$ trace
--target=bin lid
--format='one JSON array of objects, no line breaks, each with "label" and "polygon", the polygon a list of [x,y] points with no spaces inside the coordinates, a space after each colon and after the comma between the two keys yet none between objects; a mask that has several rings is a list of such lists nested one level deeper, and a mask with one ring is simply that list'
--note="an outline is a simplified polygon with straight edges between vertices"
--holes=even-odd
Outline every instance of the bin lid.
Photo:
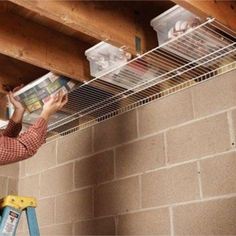
[{"label": "bin lid", "polygon": [[17,96],[25,92],[30,89],[39,84],[48,78],[54,77],[52,76],[58,77],[57,75],[52,72],[48,72],[48,73],[41,77],[31,82],[16,92],[15,91],[14,96]]},{"label": "bin lid", "polygon": [[175,5],[175,6],[164,12],[153,19],[151,20],[150,25],[153,27],[157,26],[159,22],[163,21],[163,20],[167,21],[169,17],[173,18],[173,15],[180,14],[184,11],[186,11],[186,12],[188,11],[178,5]]}]

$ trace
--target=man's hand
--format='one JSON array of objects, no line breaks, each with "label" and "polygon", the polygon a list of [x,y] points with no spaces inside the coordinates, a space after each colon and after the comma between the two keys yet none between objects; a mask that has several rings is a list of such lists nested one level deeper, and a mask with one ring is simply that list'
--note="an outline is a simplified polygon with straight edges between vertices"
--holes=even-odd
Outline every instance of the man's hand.
[{"label": "man's hand", "polygon": [[13,93],[14,92],[18,91],[23,85],[22,85],[20,86],[19,86],[13,89],[13,92],[9,92],[8,96],[9,98],[9,100],[14,107],[14,112],[11,118],[15,123],[21,123],[22,121],[23,116],[25,111],[25,109],[21,103],[14,98]]},{"label": "man's hand", "polygon": [[52,96],[51,97],[45,105],[44,104],[43,110],[40,116],[46,120],[48,120],[50,117],[52,115],[62,108],[68,101],[68,96],[61,91],[59,91],[56,95]]},{"label": "man's hand", "polygon": [[16,110],[20,111],[24,113],[25,109],[21,103],[15,99],[12,92],[9,92],[9,99],[13,106],[14,106],[14,110]]}]

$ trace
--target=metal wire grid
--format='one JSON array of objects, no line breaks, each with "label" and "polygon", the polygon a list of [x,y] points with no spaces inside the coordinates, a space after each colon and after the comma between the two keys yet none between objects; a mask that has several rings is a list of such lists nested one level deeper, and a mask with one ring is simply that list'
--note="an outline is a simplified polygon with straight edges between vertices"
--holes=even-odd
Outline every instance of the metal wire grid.
[{"label": "metal wire grid", "polygon": [[[64,135],[95,124],[112,117],[128,111],[174,92],[193,85],[230,70],[235,69],[236,50],[235,35],[233,32],[228,32],[227,29],[210,18],[208,21],[178,37],[138,57],[124,65],[113,70],[108,73],[81,85],[69,94],[69,101],[64,110],[68,114],[63,118],[58,120],[49,125],[49,131],[53,131],[53,135],[48,140],[58,137],[58,134]],[[114,83],[109,82],[114,80]]]}]

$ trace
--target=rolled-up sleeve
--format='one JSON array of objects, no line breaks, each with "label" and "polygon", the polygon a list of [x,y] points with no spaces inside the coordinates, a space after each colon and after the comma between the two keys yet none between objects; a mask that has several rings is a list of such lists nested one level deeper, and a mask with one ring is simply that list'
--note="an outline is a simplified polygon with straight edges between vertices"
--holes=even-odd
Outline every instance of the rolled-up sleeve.
[{"label": "rolled-up sleeve", "polygon": [[34,155],[42,144],[45,143],[46,139],[47,127],[47,123],[43,118],[39,118],[28,130],[23,133],[17,138],[13,138],[2,135],[0,137],[0,165],[11,163],[23,160],[28,158]]},{"label": "rolled-up sleeve", "polygon": [[17,123],[15,122],[11,119],[10,119],[8,124],[5,130],[2,131],[2,135],[4,136],[11,137],[17,137],[21,131],[22,129],[22,123]]}]

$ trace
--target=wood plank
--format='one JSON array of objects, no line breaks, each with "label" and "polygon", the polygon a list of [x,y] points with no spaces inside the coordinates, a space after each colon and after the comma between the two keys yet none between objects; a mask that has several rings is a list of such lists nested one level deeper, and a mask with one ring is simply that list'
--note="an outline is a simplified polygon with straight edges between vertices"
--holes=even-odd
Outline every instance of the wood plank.
[{"label": "wood plank", "polygon": [[18,16],[15,14],[2,12],[0,15],[0,22],[3,22],[0,26],[0,53],[26,62],[36,66],[62,74],[81,81],[89,80],[89,69],[88,62],[84,55],[84,51],[90,46],[86,44],[40,25],[33,22],[28,21],[22,17]]},{"label": "wood plank", "polygon": [[[106,41],[120,47],[125,45],[129,51],[134,54],[144,52],[156,46],[157,46],[156,34],[150,26],[150,19],[148,18],[149,12],[142,12],[142,10],[136,11],[132,5],[138,5],[137,3],[116,1],[67,1],[63,0],[59,1],[51,0],[46,1],[36,0],[11,0],[9,1],[28,10],[33,13],[37,13],[39,17],[45,17],[64,26],[68,27],[74,31],[84,35],[83,39],[89,39],[94,42],[94,40]],[[154,4],[144,3],[145,5],[144,10],[160,13],[164,7],[157,7],[157,5],[153,11]],[[140,52],[138,49],[136,38],[141,39]],[[36,18],[35,14],[27,14],[31,17]],[[171,5],[168,3],[162,2],[163,6]],[[147,4],[151,6],[148,9]]]},{"label": "wood plank", "polygon": [[202,17],[206,17],[210,16],[217,19],[219,21],[233,30],[236,31],[236,1],[212,0],[203,1],[195,0],[172,0],[172,1],[181,6]]}]

